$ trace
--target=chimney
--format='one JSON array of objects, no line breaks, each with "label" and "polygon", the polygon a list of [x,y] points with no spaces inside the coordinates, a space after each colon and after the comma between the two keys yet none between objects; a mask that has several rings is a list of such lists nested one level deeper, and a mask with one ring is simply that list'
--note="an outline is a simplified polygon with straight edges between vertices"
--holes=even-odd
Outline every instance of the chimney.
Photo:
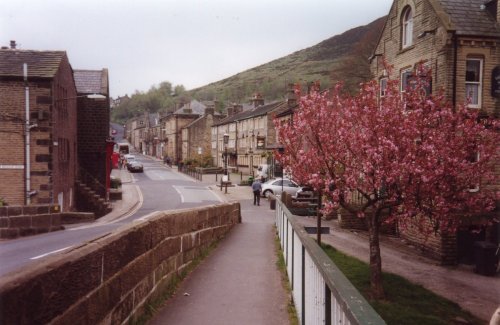
[{"label": "chimney", "polygon": [[233,110],[234,114],[235,114],[239,113],[243,111],[243,106],[239,104],[234,104],[233,106]]},{"label": "chimney", "polygon": [[227,109],[227,115],[228,117],[233,115],[234,114],[234,110],[233,106],[228,106]]},{"label": "chimney", "polygon": [[482,10],[486,10],[497,22],[498,23],[500,23],[500,8],[498,5],[498,0],[493,0],[480,5],[480,9]]},{"label": "chimney", "polygon": [[293,83],[289,83],[288,86],[286,97],[288,107],[290,108],[295,106],[297,102],[297,100],[295,92],[295,86]]},{"label": "chimney", "polygon": [[206,116],[209,115],[214,115],[215,109],[216,108],[212,105],[208,105],[205,109],[205,112],[204,112]]},{"label": "chimney", "polygon": [[259,93],[255,93],[253,98],[250,101],[252,106],[256,107],[264,105],[264,99],[263,99],[261,94]]},{"label": "chimney", "polygon": [[11,40],[10,43],[10,48],[12,49],[16,49],[16,45],[17,45],[15,40]]}]

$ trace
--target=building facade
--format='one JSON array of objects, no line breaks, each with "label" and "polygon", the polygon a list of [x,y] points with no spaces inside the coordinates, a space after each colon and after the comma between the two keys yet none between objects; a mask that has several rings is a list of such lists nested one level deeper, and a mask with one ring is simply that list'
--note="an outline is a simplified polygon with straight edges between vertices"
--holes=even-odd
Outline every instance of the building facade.
[{"label": "building facade", "polygon": [[109,86],[108,69],[100,70],[75,70],[74,75],[78,98],[77,102],[78,118],[77,126],[78,142],[78,156],[79,168],[78,172],[81,178],[89,176],[99,184],[93,189],[102,197],[106,199],[107,191],[107,187],[110,170],[108,165],[111,159],[107,154],[107,144],[110,140],[110,109]]},{"label": "building facade", "polygon": [[[443,91],[447,99],[454,105],[466,104],[470,109],[479,110],[481,116],[500,117],[500,10],[497,0],[394,0],[378,43],[370,59],[372,74],[379,80],[381,91],[380,96],[384,96],[384,85],[390,76],[385,61],[393,68],[392,77],[400,77],[400,91],[405,90],[418,75],[415,70],[420,63],[430,69],[430,85],[428,91],[434,92]],[[426,237],[415,227],[402,230],[400,235],[409,241],[416,244],[443,263],[452,264],[466,259],[473,249],[470,229],[464,229],[455,236],[446,235]],[[488,231],[498,243],[498,226],[497,229],[490,228],[475,239],[486,239]],[[500,176],[500,161],[494,167]],[[499,176],[494,186],[500,188]]]},{"label": "building facade", "polygon": [[[211,145],[212,155],[215,165],[220,167],[224,167],[226,163],[226,153],[227,155],[227,164],[228,168],[236,170],[242,169],[250,174],[255,175],[259,165],[271,163],[276,142],[276,130],[273,122],[276,111],[281,107],[287,103],[283,101],[278,101],[267,104],[265,104],[261,95],[257,94],[252,98],[250,106],[244,107],[240,105],[236,105],[227,109],[229,116],[212,126],[211,139]],[[224,144],[224,134],[228,134],[228,143]]]},{"label": "building facade", "polygon": [[65,51],[36,51],[11,49],[0,49],[0,179],[0,198],[10,205],[51,204],[59,204],[62,211],[74,210],[74,189],[77,171],[77,94],[72,69]]}]

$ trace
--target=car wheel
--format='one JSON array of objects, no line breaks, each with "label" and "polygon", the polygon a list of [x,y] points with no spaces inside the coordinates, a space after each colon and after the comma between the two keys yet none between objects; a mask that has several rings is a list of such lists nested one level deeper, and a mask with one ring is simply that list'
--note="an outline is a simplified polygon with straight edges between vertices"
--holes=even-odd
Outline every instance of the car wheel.
[{"label": "car wheel", "polygon": [[263,196],[267,198],[268,198],[270,194],[273,194],[273,191],[271,190],[266,190],[263,192]]}]

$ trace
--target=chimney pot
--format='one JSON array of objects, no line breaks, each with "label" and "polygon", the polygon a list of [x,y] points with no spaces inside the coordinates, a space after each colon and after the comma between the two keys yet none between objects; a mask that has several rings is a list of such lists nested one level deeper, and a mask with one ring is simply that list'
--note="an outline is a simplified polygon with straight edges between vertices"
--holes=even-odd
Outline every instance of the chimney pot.
[{"label": "chimney pot", "polygon": [[16,49],[16,41],[15,40],[11,40],[10,43],[10,48],[12,49]]}]

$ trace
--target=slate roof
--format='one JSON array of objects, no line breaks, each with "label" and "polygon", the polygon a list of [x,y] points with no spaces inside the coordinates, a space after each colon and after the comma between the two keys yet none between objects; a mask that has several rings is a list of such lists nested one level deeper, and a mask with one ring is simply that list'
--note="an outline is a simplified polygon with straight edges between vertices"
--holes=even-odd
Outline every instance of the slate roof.
[{"label": "slate roof", "polygon": [[105,70],[74,70],[74,76],[77,92],[83,94],[100,94],[107,95],[107,74]]},{"label": "slate roof", "polygon": [[276,101],[271,103],[259,106],[255,108],[243,111],[227,117],[223,119],[217,123],[214,123],[214,126],[227,124],[236,121],[252,118],[258,116],[264,115],[274,110],[280,106],[286,103],[286,101]]},{"label": "slate roof", "polygon": [[456,29],[456,33],[459,35],[481,36],[494,37],[500,37],[500,29],[496,22],[495,18],[485,9],[481,9],[481,6],[490,1],[480,0],[439,0],[444,10],[450,17]]},{"label": "slate roof", "polygon": [[[174,114],[192,114],[203,115],[205,111],[206,106],[196,100],[193,100],[189,103],[184,105],[176,111],[175,110]],[[185,110],[187,109],[191,109],[191,112],[186,112]]]},{"label": "slate roof", "polygon": [[66,52],[62,51],[44,51],[24,50],[0,49],[0,77],[23,77],[23,64],[27,62],[28,68],[28,77],[54,78],[64,57],[66,57]]}]

